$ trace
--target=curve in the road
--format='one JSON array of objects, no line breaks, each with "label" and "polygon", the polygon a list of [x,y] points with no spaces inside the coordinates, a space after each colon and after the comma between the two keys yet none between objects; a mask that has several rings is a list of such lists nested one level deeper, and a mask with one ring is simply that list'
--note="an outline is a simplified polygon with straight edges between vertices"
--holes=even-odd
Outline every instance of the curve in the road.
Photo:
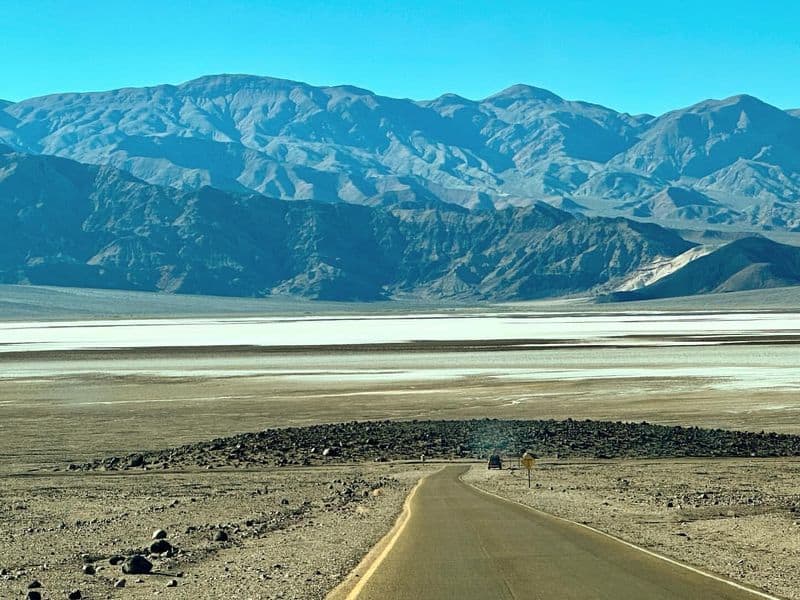
[{"label": "curve in the road", "polygon": [[774,597],[686,566],[584,526],[542,513],[474,488],[459,479],[468,467],[452,466],[430,476],[421,483],[407,504],[406,516],[359,582],[347,596],[348,600],[468,600],[751,600]]}]

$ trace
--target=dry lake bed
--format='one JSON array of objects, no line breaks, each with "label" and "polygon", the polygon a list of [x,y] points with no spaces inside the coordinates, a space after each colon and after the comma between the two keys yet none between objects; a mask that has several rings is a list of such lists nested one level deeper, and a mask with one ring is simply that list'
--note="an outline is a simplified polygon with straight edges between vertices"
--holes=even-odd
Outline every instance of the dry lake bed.
[{"label": "dry lake bed", "polygon": [[151,449],[268,427],[382,418],[593,418],[800,433],[800,314],[789,312],[693,312],[539,313],[521,312],[465,315],[423,315],[23,322],[0,323],[0,411],[4,432],[0,446],[0,465],[72,462],[105,453]]}]

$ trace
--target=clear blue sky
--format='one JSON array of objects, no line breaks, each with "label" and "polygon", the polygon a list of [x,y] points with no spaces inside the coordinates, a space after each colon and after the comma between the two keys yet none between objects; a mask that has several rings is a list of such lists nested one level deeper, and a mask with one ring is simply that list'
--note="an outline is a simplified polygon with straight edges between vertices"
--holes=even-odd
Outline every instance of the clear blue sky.
[{"label": "clear blue sky", "polygon": [[796,0],[649,0],[528,0],[261,0],[2,0],[0,34],[0,98],[12,100],[62,91],[85,91],[178,82],[213,73],[247,73],[296,79],[315,84],[354,84],[386,95],[426,100],[448,91],[478,99],[518,82],[546,88],[567,98],[594,101],[623,111],[659,113],[707,98],[749,93],[784,108],[800,107],[800,5]]}]

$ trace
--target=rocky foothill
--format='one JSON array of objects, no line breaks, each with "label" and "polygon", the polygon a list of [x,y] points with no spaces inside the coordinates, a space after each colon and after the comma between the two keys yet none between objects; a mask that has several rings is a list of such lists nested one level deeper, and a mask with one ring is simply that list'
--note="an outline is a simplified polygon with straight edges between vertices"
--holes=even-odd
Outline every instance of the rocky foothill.
[{"label": "rocky foothill", "polygon": [[205,468],[275,466],[310,466],[334,462],[417,460],[424,456],[431,459],[481,459],[496,449],[508,454],[517,454],[527,450],[539,455],[569,458],[757,457],[800,456],[800,436],[771,433],[762,433],[636,423],[567,420],[563,421],[507,420],[484,419],[454,421],[358,422],[274,429],[244,434],[152,452],[100,459],[82,465],[70,464],[69,470],[92,470],[163,469],[188,466]]}]

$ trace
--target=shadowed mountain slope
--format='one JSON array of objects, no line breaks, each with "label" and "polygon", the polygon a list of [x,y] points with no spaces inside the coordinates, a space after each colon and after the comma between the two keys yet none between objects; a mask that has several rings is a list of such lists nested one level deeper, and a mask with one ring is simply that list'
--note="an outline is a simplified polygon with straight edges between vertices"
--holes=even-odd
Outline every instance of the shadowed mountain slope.
[{"label": "shadowed mountain slope", "polygon": [[207,187],[186,191],[144,183],[125,172],[109,167],[91,166],[56,157],[22,154],[5,150],[0,158],[0,282],[247,296],[283,294],[335,300],[373,300],[386,297],[411,296],[421,298],[536,298],[601,290],[654,258],[676,256],[693,246],[674,233],[654,225],[620,219],[578,218],[545,204],[494,211],[472,211],[442,202],[425,206],[400,202],[388,207],[369,207],[344,203],[286,202],[258,195],[227,192]]}]

